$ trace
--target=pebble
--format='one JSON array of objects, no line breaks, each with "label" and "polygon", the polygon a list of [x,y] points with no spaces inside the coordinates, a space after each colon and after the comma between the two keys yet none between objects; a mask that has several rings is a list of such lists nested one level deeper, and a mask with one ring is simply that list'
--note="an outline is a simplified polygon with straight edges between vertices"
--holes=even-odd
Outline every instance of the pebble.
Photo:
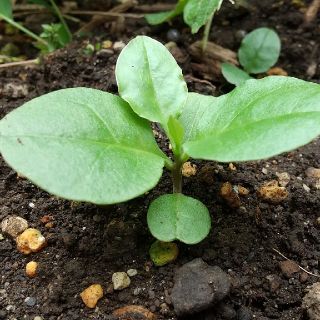
[{"label": "pebble", "polygon": [[320,169],[312,167],[309,167],[306,171],[306,176],[310,178],[319,179],[320,179]]},{"label": "pebble", "polygon": [[185,264],[176,271],[171,297],[172,302],[175,311],[178,316],[193,314],[203,310],[207,309],[214,304],[224,299],[226,295],[230,292],[231,283],[227,274],[218,266],[210,266],[204,262],[200,257]]},{"label": "pebble", "polygon": [[320,318],[320,282],[318,282],[307,288],[308,292],[307,293],[304,297],[303,300],[302,307],[306,310],[310,320],[319,320]]},{"label": "pebble", "polygon": [[279,264],[281,270],[284,275],[288,278],[292,278],[294,274],[300,272],[300,268],[299,268],[298,264],[291,260],[284,260],[286,261],[281,261]]},{"label": "pebble", "polygon": [[240,29],[241,30],[237,30],[235,33],[235,38],[238,39],[236,40],[240,42],[247,34],[248,33],[244,30]]},{"label": "pebble", "polygon": [[185,162],[182,167],[182,175],[185,177],[190,177],[196,175],[197,170],[197,166],[194,164],[193,164],[189,161],[187,162]]},{"label": "pebble", "polygon": [[36,298],[32,297],[27,297],[24,301],[27,306],[32,307],[36,304]]},{"label": "pebble", "polygon": [[16,240],[17,244],[17,249],[22,253],[27,255],[33,252],[38,252],[43,248],[44,248],[46,244],[46,240],[38,229],[28,228],[22,234],[18,236]]},{"label": "pebble", "polygon": [[180,41],[181,36],[180,32],[176,29],[169,29],[166,36],[167,36],[167,40],[169,41],[176,42],[176,43]]},{"label": "pebble", "polygon": [[81,292],[80,297],[81,295],[82,300],[87,307],[92,309],[96,307],[97,303],[103,296],[104,295],[102,286],[99,284],[93,284]]},{"label": "pebble", "polygon": [[4,236],[0,233],[0,241],[4,240]]},{"label": "pebble", "polygon": [[29,261],[31,262],[27,263],[26,268],[26,273],[29,278],[32,278],[36,276],[37,270],[38,265],[37,262],[33,261]]},{"label": "pebble", "polygon": [[253,315],[251,311],[251,310],[246,307],[242,306],[242,308],[241,306],[237,313],[237,319],[240,320],[251,320],[253,319]]},{"label": "pebble", "polygon": [[126,45],[125,43],[121,41],[118,41],[114,43],[113,48],[115,51],[121,51]]},{"label": "pebble", "polygon": [[258,195],[264,200],[272,203],[277,204],[287,199],[288,195],[288,193],[285,187],[283,187],[279,186],[279,184],[277,180],[273,180],[266,182],[260,187],[258,191]]},{"label": "pebble", "polygon": [[220,190],[220,194],[221,196],[227,203],[231,208],[237,208],[241,206],[241,201],[238,194],[233,188],[232,184],[228,182],[225,182],[222,186]]},{"label": "pebble", "polygon": [[128,271],[127,269],[127,274],[129,277],[133,277],[137,275],[138,273],[139,272],[135,269],[129,269]]},{"label": "pebble", "polygon": [[305,184],[302,185],[304,190],[309,193],[311,189],[310,188],[310,187]]},{"label": "pebble", "polygon": [[16,216],[9,216],[3,220],[1,224],[1,229],[3,233],[8,235],[14,239],[16,239],[18,235],[19,235],[28,228],[28,222],[24,219],[22,217]]},{"label": "pebble", "polygon": [[123,272],[117,272],[112,275],[112,280],[114,288],[114,290],[122,290],[130,286],[131,281],[127,273]]},{"label": "pebble", "polygon": [[44,319],[40,316],[35,316],[33,320],[42,320]]},{"label": "pebble", "polygon": [[276,172],[276,176],[278,177],[279,184],[281,187],[285,187],[289,184],[290,180],[290,175],[286,172],[284,172],[280,173]]}]

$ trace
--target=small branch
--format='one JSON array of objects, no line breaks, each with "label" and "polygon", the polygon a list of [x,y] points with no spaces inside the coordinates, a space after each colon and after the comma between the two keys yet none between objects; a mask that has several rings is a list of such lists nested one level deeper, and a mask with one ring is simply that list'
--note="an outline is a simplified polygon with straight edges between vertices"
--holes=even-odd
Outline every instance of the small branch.
[{"label": "small branch", "polygon": [[158,3],[160,4],[147,5],[143,5],[137,6],[136,5],[135,10],[148,13],[152,13],[156,12],[167,11],[173,10],[175,6],[170,4],[164,3]]},{"label": "small branch", "polygon": [[[300,269],[306,273],[310,275],[315,277],[320,278],[320,276],[312,273],[309,271],[305,269],[299,265],[297,264]],[[284,258],[284,259],[288,260],[292,260],[288,258],[279,251],[277,249],[273,248],[272,247],[273,251],[274,251]]]},{"label": "small branch", "polygon": [[144,17],[144,15],[142,14],[138,14],[122,13],[118,13],[109,11],[105,12],[93,11],[86,11],[74,10],[69,12],[69,13],[75,15],[92,15],[96,16],[113,17],[122,17],[129,18],[140,19]]},{"label": "small branch", "polygon": [[0,64],[0,68],[6,68],[20,66],[26,66],[31,65],[38,64],[39,60],[37,59],[31,59],[33,60],[29,60],[14,62],[12,62]]},{"label": "small branch", "polygon": [[305,13],[304,20],[306,24],[310,24],[311,22],[315,20],[316,17],[318,12],[320,9],[320,0],[313,0],[313,1],[310,5]]}]

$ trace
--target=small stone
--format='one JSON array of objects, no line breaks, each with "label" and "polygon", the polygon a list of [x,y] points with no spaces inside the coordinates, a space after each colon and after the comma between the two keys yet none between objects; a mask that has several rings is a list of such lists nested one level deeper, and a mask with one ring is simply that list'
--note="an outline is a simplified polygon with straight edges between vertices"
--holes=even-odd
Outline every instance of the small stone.
[{"label": "small stone", "polygon": [[35,306],[36,302],[36,299],[33,297],[27,297],[24,301],[27,306],[31,307]]},{"label": "small stone", "polygon": [[318,282],[307,288],[308,291],[306,295],[304,296],[302,306],[307,312],[310,320],[319,320],[320,318],[320,282]]},{"label": "small stone", "polygon": [[122,290],[130,286],[131,281],[127,273],[123,272],[117,272],[112,275],[112,279],[114,290]]},{"label": "small stone", "polygon": [[35,316],[33,320],[42,320],[44,319],[40,316]]},{"label": "small stone", "polygon": [[309,193],[311,189],[310,188],[310,187],[305,184],[302,185],[304,190]]},{"label": "small stone", "polygon": [[133,319],[150,320],[156,320],[157,318],[155,314],[154,314],[150,311],[142,306],[136,305],[129,305],[124,307],[117,309],[113,311],[113,316],[117,317],[119,319],[125,319],[129,320]]},{"label": "small stone", "polygon": [[236,166],[232,163],[229,163],[228,167],[230,171],[236,171],[237,170]]},{"label": "small stone", "polygon": [[16,240],[17,244],[17,249],[22,253],[27,255],[33,252],[37,252],[44,248],[46,244],[46,239],[44,238],[39,230],[31,228],[27,228],[22,234],[18,236]]},{"label": "small stone", "polygon": [[92,309],[96,307],[97,303],[103,296],[103,289],[101,285],[99,284],[93,284],[80,293],[82,294],[79,295],[81,296],[82,300],[87,307]]},{"label": "small stone", "polygon": [[279,203],[287,199],[288,195],[288,193],[285,187],[280,187],[278,181],[274,180],[272,180],[263,184],[258,191],[258,195],[264,200],[275,204]]},{"label": "small stone", "polygon": [[283,76],[288,76],[288,72],[283,69],[279,67],[274,67],[270,69],[267,72],[268,75],[270,76],[274,75]]},{"label": "small stone", "polygon": [[197,170],[197,166],[188,161],[183,164],[182,171],[182,175],[185,177],[190,177],[196,175]]},{"label": "small stone", "polygon": [[286,261],[281,261],[279,264],[281,270],[284,275],[288,278],[292,278],[294,274],[300,272],[300,268],[298,265],[298,264],[291,260],[284,260]]},{"label": "small stone", "polygon": [[319,179],[320,179],[320,169],[312,167],[309,167],[306,171],[306,176],[310,178]]},{"label": "small stone", "polygon": [[278,177],[279,185],[282,187],[286,187],[290,181],[290,175],[286,172],[284,172],[280,173],[276,172],[276,176]]},{"label": "small stone", "polygon": [[179,252],[179,250],[177,244],[173,242],[163,242],[156,240],[151,246],[149,252],[151,259],[155,265],[159,267],[167,264],[176,260],[178,256]]},{"label": "small stone", "polygon": [[238,310],[237,315],[237,319],[240,320],[251,320],[253,319],[253,315],[251,311],[252,310],[250,310],[246,307],[243,306]]},{"label": "small stone", "polygon": [[37,262],[33,261],[32,261],[28,263],[27,262],[26,269],[26,273],[29,278],[32,278],[36,276],[38,266]]},{"label": "small stone", "polygon": [[268,174],[268,170],[265,168],[263,168],[262,171],[263,174],[267,175]]},{"label": "small stone", "polygon": [[237,186],[238,192],[238,194],[241,196],[247,196],[250,192],[248,189],[240,185]]},{"label": "small stone", "polygon": [[109,49],[111,48],[113,44],[112,41],[108,40],[104,40],[106,41],[103,41],[101,45],[102,49]]},{"label": "small stone", "polygon": [[28,228],[28,222],[24,219],[18,216],[9,216],[3,220],[1,224],[1,229],[3,233],[8,235],[14,239],[16,239],[18,235],[19,235]]},{"label": "small stone", "polygon": [[241,201],[238,194],[233,188],[231,184],[232,183],[227,182],[222,185],[220,192],[221,197],[224,199],[231,208],[236,208],[240,207],[241,203]]},{"label": "small stone", "polygon": [[167,40],[170,41],[178,43],[181,37],[181,36],[180,32],[176,29],[169,29],[167,33]]},{"label": "small stone", "polygon": [[52,221],[53,219],[53,217],[49,215],[45,215],[41,217],[40,220],[43,224],[46,224]]},{"label": "small stone", "polygon": [[319,216],[316,220],[317,227],[318,226],[320,226],[320,218]]},{"label": "small stone", "polygon": [[274,275],[269,275],[266,277],[269,282],[269,287],[271,292],[276,292],[280,287],[280,278],[278,276]]},{"label": "small stone", "polygon": [[300,275],[300,279],[299,279],[301,283],[304,283],[308,280],[309,276],[306,272],[302,272]]},{"label": "small stone", "polygon": [[235,32],[235,36],[237,40],[238,41],[240,42],[247,34],[248,33],[244,30],[240,30],[242,29],[238,30]]},{"label": "small stone", "polygon": [[115,51],[121,51],[126,45],[125,43],[121,41],[118,41],[114,43],[113,48]]},{"label": "small stone", "polygon": [[4,236],[0,233],[0,241],[4,240]]},{"label": "small stone", "polygon": [[172,290],[171,298],[176,314],[179,316],[196,313],[207,309],[214,304],[222,300],[230,291],[231,283],[228,276],[220,267],[214,266],[210,266],[201,259],[197,258],[179,268],[176,272],[174,280],[174,286]]},{"label": "small stone", "polygon": [[137,275],[138,273],[139,272],[135,269],[130,269],[126,271],[128,272],[127,273],[129,277],[133,277]]}]

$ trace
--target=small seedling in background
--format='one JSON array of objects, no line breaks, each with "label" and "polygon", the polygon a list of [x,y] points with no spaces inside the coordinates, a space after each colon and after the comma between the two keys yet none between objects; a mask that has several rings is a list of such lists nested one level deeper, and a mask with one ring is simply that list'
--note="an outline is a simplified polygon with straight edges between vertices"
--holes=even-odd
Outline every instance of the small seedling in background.
[{"label": "small seedling in background", "polygon": [[[250,79],[228,94],[217,97],[207,96],[195,93],[189,93],[180,68],[164,45],[146,36],[139,36],[131,41],[121,52],[116,65],[116,76],[120,97],[103,91],[86,88],[63,89],[43,95],[28,102],[10,113],[0,121],[0,150],[6,162],[18,172],[45,190],[57,196],[76,201],[84,201],[99,204],[112,204],[129,200],[145,193],[157,184],[165,167],[172,173],[173,193],[160,196],[150,204],[147,219],[150,231],[160,241],[167,242],[178,240],[188,244],[198,243],[208,235],[211,224],[209,211],[201,201],[182,194],[182,166],[190,158],[227,162],[256,160],[270,157],[306,144],[320,134],[320,85],[289,77],[267,77],[260,80]],[[169,137],[174,155],[172,160],[162,152],[156,142],[149,122],[158,122]]]},{"label": "small seedling in background", "polygon": [[223,0],[179,0],[174,9],[170,11],[163,12],[151,14],[147,14],[145,17],[149,24],[154,25],[169,21],[175,17],[183,13],[183,17],[186,24],[190,27],[193,34],[198,32],[201,27],[205,26],[202,48],[205,52],[207,45],[213,17],[215,12],[219,10],[222,4]]},{"label": "small seedling in background", "polygon": [[228,82],[237,86],[238,86],[247,80],[251,78],[250,74],[257,74],[266,72],[278,62],[281,49],[281,42],[279,37],[276,32],[268,28],[257,28],[246,36],[244,38],[238,51],[238,55],[239,61],[244,70],[241,69],[231,64],[227,63],[222,64],[222,73]]},{"label": "small seedling in background", "polygon": [[60,24],[43,25],[43,32],[40,36],[34,33],[30,30],[26,28],[21,24],[15,21],[13,17],[13,10],[11,0],[0,0],[0,19],[2,19],[12,26],[16,28],[24,33],[33,39],[37,42],[37,46],[44,52],[50,52],[60,48],[72,40],[72,35],[59,9],[56,5],[54,0],[29,0],[29,2],[36,4],[43,5],[54,13],[60,20]]}]

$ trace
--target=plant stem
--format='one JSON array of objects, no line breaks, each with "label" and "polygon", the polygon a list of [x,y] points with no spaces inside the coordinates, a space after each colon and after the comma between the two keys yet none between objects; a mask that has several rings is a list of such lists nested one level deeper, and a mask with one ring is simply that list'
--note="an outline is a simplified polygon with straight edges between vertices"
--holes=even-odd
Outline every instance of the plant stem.
[{"label": "plant stem", "polygon": [[1,14],[0,13],[0,18],[1,18],[13,26],[26,34],[35,40],[47,46],[48,46],[48,43],[43,39],[31,31],[27,29],[20,24],[9,18]]},{"label": "plant stem", "polygon": [[202,51],[205,52],[207,47],[209,37],[212,24],[214,13],[211,14],[213,15],[211,15],[206,23],[203,37],[202,42]]},{"label": "plant stem", "polygon": [[181,193],[182,191],[182,171],[183,161],[182,161],[178,158],[177,158],[172,169],[172,173],[173,189],[173,193]]},{"label": "plant stem", "polygon": [[61,13],[61,12],[57,6],[54,0],[50,0],[51,5],[55,13],[58,17],[66,31],[71,42],[72,36],[72,34],[64,18]]}]

